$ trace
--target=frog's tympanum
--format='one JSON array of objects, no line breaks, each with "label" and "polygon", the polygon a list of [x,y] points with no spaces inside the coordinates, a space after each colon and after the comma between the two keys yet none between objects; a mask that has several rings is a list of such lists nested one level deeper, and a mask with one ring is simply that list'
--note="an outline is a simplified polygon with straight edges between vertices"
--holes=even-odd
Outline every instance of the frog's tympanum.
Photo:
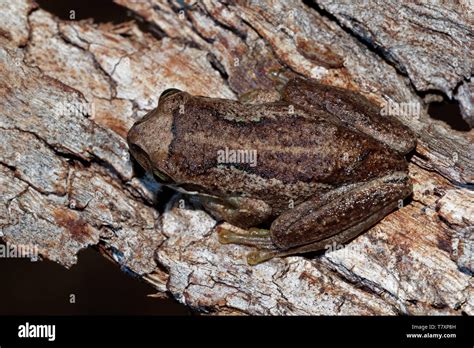
[{"label": "frog's tympanum", "polygon": [[397,208],[398,204],[411,193],[405,154],[415,147],[415,139],[410,130],[393,118],[380,115],[380,110],[363,96],[353,92],[300,78],[294,78],[288,81],[280,93],[260,91],[249,92],[238,101],[195,96],[176,89],[165,90],[160,97],[158,107],[134,124],[128,135],[128,142],[132,156],[161,183],[193,194],[207,211],[218,220],[227,222],[241,228],[235,230],[218,226],[217,231],[221,243],[235,243],[253,246],[258,248],[247,256],[248,264],[256,264],[274,257],[322,250],[328,246],[346,242],[366,230]]}]

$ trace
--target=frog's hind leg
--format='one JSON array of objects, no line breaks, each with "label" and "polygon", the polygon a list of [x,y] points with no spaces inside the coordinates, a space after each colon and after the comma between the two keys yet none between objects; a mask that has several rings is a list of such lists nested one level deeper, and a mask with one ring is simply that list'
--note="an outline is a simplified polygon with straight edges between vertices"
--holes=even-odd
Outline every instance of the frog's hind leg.
[{"label": "frog's hind leg", "polygon": [[411,186],[406,172],[396,172],[391,174],[365,182],[336,189],[322,196],[312,198],[281,214],[272,224],[270,230],[270,238],[274,245],[271,249],[264,249],[255,244],[258,250],[250,253],[247,258],[249,264],[254,265],[275,257],[280,257],[323,250],[333,246],[342,244],[352,239],[375,224],[392,211],[396,209],[400,201],[411,193]]},{"label": "frog's hind leg", "polygon": [[323,240],[299,247],[289,249],[285,250],[276,249],[270,250],[264,250],[260,248],[247,254],[247,261],[249,265],[255,265],[271,259],[275,257],[283,257],[298,254],[302,254],[306,252],[310,252],[324,249],[325,248],[330,245],[338,245],[343,243],[350,239],[352,235],[352,231],[344,231],[344,232]]},{"label": "frog's hind leg", "polygon": [[[391,174],[362,183],[336,189],[321,197],[314,197],[279,216],[271,225],[271,232],[272,240],[281,251],[277,256],[283,256],[321,250],[330,247],[333,243],[341,244],[352,239],[375,224],[392,211],[396,209],[400,201],[410,195],[412,188],[406,172],[396,172]],[[258,261],[258,254],[252,259]],[[259,257],[265,260],[265,253]]]},{"label": "frog's hind leg", "polygon": [[345,186],[332,190],[322,196],[316,196],[287,211],[274,220],[269,230],[265,230],[252,228],[245,230],[226,224],[218,226],[219,241],[223,243],[242,244],[255,247],[258,249],[248,254],[247,260],[250,265],[254,265],[275,257],[281,257],[326,249],[330,246],[347,242],[372,226],[392,211],[396,209],[400,202],[411,193],[412,188],[406,172],[395,172],[385,176],[373,179],[369,181]]},{"label": "frog's hind leg", "polygon": [[341,245],[347,242],[365,230],[379,221],[384,216],[388,214],[396,208],[397,203],[393,202],[385,206],[376,213],[370,216],[364,221],[344,230],[339,233],[324,239],[304,245],[284,250],[279,249],[271,250],[264,250],[260,248],[247,254],[247,261],[249,265],[255,265],[276,257],[283,257],[298,254],[303,254],[309,252],[324,250],[328,251],[332,247],[335,245]]}]

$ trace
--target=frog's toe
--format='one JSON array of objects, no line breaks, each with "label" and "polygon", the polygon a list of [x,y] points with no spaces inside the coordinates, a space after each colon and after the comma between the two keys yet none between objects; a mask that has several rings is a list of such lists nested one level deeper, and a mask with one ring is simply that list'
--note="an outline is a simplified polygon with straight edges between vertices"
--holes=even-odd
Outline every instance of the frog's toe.
[{"label": "frog's toe", "polygon": [[247,263],[251,266],[264,262],[273,258],[274,257],[279,256],[279,252],[277,251],[269,251],[257,250],[251,252],[247,254]]},{"label": "frog's toe", "polygon": [[252,228],[248,230],[241,229],[236,227],[225,223],[216,227],[217,230],[219,242],[223,244],[239,244],[258,247],[261,248],[274,248],[274,245],[271,239],[270,231],[268,230]]},{"label": "frog's toe", "polygon": [[225,223],[216,227],[218,235],[219,242],[223,244],[238,244],[255,247],[258,249],[247,254],[247,263],[250,265],[256,265],[276,257],[285,256],[295,253],[291,250],[280,250],[276,248],[271,238],[271,231],[267,229],[251,228],[247,230],[236,227],[227,223]]}]

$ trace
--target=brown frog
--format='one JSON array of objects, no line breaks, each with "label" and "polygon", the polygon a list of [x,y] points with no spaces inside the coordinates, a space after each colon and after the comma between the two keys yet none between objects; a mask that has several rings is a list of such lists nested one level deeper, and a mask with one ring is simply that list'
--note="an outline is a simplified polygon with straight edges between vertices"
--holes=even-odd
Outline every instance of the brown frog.
[{"label": "brown frog", "polygon": [[[132,156],[147,170],[152,171],[159,182],[195,195],[212,216],[244,229],[217,227],[221,243],[237,243],[257,247],[247,257],[249,264],[256,264],[274,257],[321,250],[334,243],[344,243],[372,226],[396,208],[401,200],[410,195],[412,190],[404,155],[415,147],[415,138],[409,129],[393,118],[380,116],[378,108],[361,95],[347,90],[321,84],[312,80],[294,78],[289,80],[279,94],[268,92],[252,92],[237,101],[196,96],[176,89],[165,90],[160,97],[158,107],[134,124],[128,134],[128,142]],[[265,223],[270,224],[268,229],[255,228]]]}]

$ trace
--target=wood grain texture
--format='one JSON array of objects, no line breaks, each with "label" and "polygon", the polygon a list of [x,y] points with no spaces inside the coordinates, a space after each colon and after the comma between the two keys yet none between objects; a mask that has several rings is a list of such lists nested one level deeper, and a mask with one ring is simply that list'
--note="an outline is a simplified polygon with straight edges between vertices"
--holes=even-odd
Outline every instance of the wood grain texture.
[{"label": "wood grain texture", "polygon": [[[375,21],[356,28],[353,23],[366,17],[366,8],[349,4],[334,7],[333,2],[317,1],[318,9],[308,3],[277,1],[197,2],[181,8],[180,2],[115,0],[155,27],[161,38],[145,33],[132,22],[117,24],[95,24],[90,21],[62,21],[26,0],[1,3],[0,40],[0,236],[6,243],[38,245],[41,255],[70,268],[77,260],[77,251],[95,244],[118,264],[153,285],[159,293],[169,292],[179,301],[199,311],[216,314],[348,314],[352,315],[437,314],[474,314],[473,205],[473,131],[460,132],[428,116],[424,89],[436,89],[460,100],[468,115],[473,91],[468,81],[456,90],[456,85],[469,78],[469,58],[456,66],[433,66],[437,79],[418,65],[444,51],[458,58],[465,54],[466,45],[451,45],[451,39],[430,41],[432,45],[411,50],[409,37],[416,34],[409,25],[398,29],[407,35],[387,35],[382,24]],[[414,186],[413,200],[340,250],[323,254],[276,259],[251,268],[244,260],[245,247],[218,244],[213,218],[194,208],[180,194],[167,203],[161,196],[159,186],[133,169],[124,137],[133,122],[157,105],[158,97],[165,88],[175,87],[193,94],[234,99],[250,89],[275,87],[274,71],[287,75],[299,74],[362,93],[380,106],[389,101],[421,104],[418,116],[396,115],[418,135],[419,142],[409,167]],[[441,4],[434,6],[404,6],[399,14],[431,29],[430,34],[436,37],[439,23],[429,15],[453,9]],[[457,8],[447,19],[448,34],[461,43],[473,37],[466,18]],[[360,37],[370,29],[381,51],[370,48]],[[167,204],[163,215],[157,211],[156,204]],[[377,7],[380,20],[389,12]],[[403,44],[403,51],[384,54]],[[413,61],[404,59],[408,51]]]}]

